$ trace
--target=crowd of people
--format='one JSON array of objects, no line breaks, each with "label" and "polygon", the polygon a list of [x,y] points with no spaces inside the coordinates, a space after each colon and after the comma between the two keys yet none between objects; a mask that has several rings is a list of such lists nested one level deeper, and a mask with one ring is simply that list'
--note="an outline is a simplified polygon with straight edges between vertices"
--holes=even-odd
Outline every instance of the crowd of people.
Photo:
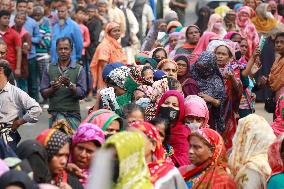
[{"label": "crowd of people", "polygon": [[[280,0],[248,0],[228,6],[222,5],[214,9],[206,6],[198,10],[195,24],[186,26],[186,9],[192,2],[183,0],[0,0],[0,189],[79,189],[83,188],[118,189],[277,189],[284,188],[284,8],[284,2]],[[37,123],[44,108],[48,111],[48,127],[32,140],[22,140],[17,128],[28,122]],[[269,123],[262,117],[255,113],[255,102],[264,102],[267,113],[273,113],[273,123]],[[80,103],[84,101],[93,103],[86,117],[81,116]]]}]

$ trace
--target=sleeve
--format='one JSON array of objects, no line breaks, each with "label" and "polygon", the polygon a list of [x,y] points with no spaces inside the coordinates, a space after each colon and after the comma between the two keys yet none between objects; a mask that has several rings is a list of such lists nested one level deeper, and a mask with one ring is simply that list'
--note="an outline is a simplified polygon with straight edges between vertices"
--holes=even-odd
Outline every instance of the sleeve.
[{"label": "sleeve", "polygon": [[284,185],[283,180],[284,174],[282,173],[275,175],[271,177],[268,181],[267,185],[267,189],[279,189],[284,188]]},{"label": "sleeve", "polygon": [[84,71],[83,67],[80,68],[82,68],[78,76],[78,78],[76,84],[76,98],[81,99],[83,99],[85,97],[87,90],[86,82],[86,78],[85,69]]},{"label": "sleeve", "polygon": [[40,43],[41,39],[41,35],[39,29],[39,25],[34,21],[33,31],[32,38],[32,43],[36,44]]},{"label": "sleeve", "polygon": [[34,123],[38,121],[38,117],[39,117],[42,111],[42,110],[39,104],[32,98],[26,93],[23,91],[19,89],[18,90],[18,97],[17,95],[18,102],[22,109],[25,110],[26,113],[25,114],[23,117],[24,120],[31,123]]},{"label": "sleeve", "polygon": [[238,188],[246,189],[259,188],[263,188],[263,183],[265,183],[265,181],[260,174],[255,171],[250,169],[245,169],[244,172],[243,178],[239,179],[240,181],[238,184],[237,182]]},{"label": "sleeve", "polygon": [[85,28],[84,31],[84,45],[83,45],[86,49],[90,44],[90,36],[89,29],[87,27],[83,27]]},{"label": "sleeve", "polygon": [[50,79],[48,73],[48,65],[47,67],[44,71],[41,79],[40,87],[40,91],[41,91],[50,87]]},{"label": "sleeve", "polygon": [[74,26],[73,37],[72,35],[75,50],[76,54],[76,60],[80,60],[81,58],[83,47],[83,38],[80,28],[76,23]]}]

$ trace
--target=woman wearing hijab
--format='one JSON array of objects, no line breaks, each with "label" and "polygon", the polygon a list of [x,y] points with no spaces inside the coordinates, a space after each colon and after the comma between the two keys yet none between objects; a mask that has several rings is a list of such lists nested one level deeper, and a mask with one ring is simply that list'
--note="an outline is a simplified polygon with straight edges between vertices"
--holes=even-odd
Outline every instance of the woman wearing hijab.
[{"label": "woman wearing hijab", "polygon": [[196,46],[201,36],[201,31],[198,26],[195,25],[191,25],[187,27],[185,35],[186,40],[185,42],[182,46],[177,49],[175,54],[185,54],[190,55],[192,53]]},{"label": "woman wearing hijab", "polygon": [[174,90],[170,90],[166,92],[165,92],[161,98],[158,104],[157,108],[156,117],[161,117],[166,119],[169,121],[171,129],[170,128],[171,135],[167,143],[173,147],[174,151],[174,155],[172,156],[171,156],[174,163],[177,167],[190,164],[189,163],[188,154],[187,150],[189,146],[188,147],[188,143],[187,138],[190,133],[190,131],[188,127],[183,124],[184,114],[184,99],[183,97],[178,91]]},{"label": "woman wearing hijab", "polygon": [[198,59],[202,52],[203,53],[205,51],[208,45],[211,40],[214,40],[219,38],[217,34],[213,32],[204,32],[200,39],[199,40],[197,44],[197,45],[194,50],[190,56],[190,64],[194,64]]},{"label": "woman wearing hijab", "polygon": [[209,19],[208,25],[207,32],[213,32],[217,34],[220,38],[223,38],[226,34],[227,33],[224,27],[223,20],[223,18],[218,14],[212,14]]},{"label": "woman wearing hijab", "polygon": [[93,88],[97,88],[97,90],[99,90],[105,87],[105,84],[101,77],[103,69],[106,64],[108,64],[116,62],[127,63],[126,58],[121,46],[117,40],[119,39],[121,34],[120,31],[120,25],[114,22],[111,22],[106,25],[105,30],[105,36],[103,40],[96,49],[95,53],[92,60],[90,67],[94,82],[93,83]]},{"label": "woman wearing hijab", "polygon": [[36,140],[46,148],[47,154],[49,169],[52,175],[51,184],[61,187],[65,186],[66,188],[68,185],[74,188],[83,189],[83,187],[79,181],[77,177],[76,177],[72,174],[68,173],[65,169],[68,161],[69,153],[69,136],[60,131],[55,129],[46,129],[41,134],[37,136]]},{"label": "woman wearing hijab", "polygon": [[188,138],[190,146],[189,151],[189,157],[192,164],[179,168],[184,178],[189,189],[200,189],[198,188],[207,189],[220,189],[218,188],[227,189],[236,189],[237,187],[233,180],[227,171],[228,169],[226,159],[226,151],[223,139],[217,132],[211,129],[207,128],[203,128],[190,134],[189,138]]},{"label": "woman wearing hijab", "polygon": [[201,7],[201,8],[198,12],[198,18],[195,24],[199,29],[200,27],[201,35],[207,30],[209,20],[211,13],[211,11],[209,7]]},{"label": "woman wearing hijab", "polygon": [[220,134],[225,131],[225,121],[224,116],[225,108],[226,92],[223,78],[218,68],[216,55],[213,52],[205,51],[200,56],[198,60],[192,67],[192,78],[197,81],[197,84],[201,92],[198,95],[203,98],[206,102],[210,113],[209,120],[209,124],[212,129],[216,130]]},{"label": "woman wearing hijab", "polygon": [[114,166],[114,170],[112,171],[113,175],[113,183],[112,188],[115,189],[133,188],[138,189],[154,189],[154,187],[150,180],[150,174],[146,163],[145,156],[145,149],[146,145],[145,140],[142,134],[135,132],[128,132],[124,131],[110,137],[106,142],[103,147],[105,148],[112,149],[114,153],[113,158]]},{"label": "woman wearing hijab", "polygon": [[92,113],[88,115],[82,123],[83,124],[87,123],[91,123],[98,126],[100,128],[101,128],[104,133],[105,137],[107,138],[112,135],[115,134],[120,131],[123,130],[123,121],[121,117],[112,111],[104,109],[100,109],[100,110],[92,112]]},{"label": "woman wearing hijab", "polygon": [[233,143],[232,152],[229,158],[229,166],[232,173],[235,181],[239,189],[251,189],[253,188],[264,189],[268,178],[271,173],[271,169],[268,162],[268,154],[267,156],[268,149],[275,139],[276,138],[271,127],[264,118],[255,114],[251,114],[244,118],[240,119],[237,129],[233,139]]},{"label": "woman wearing hijab", "polygon": [[103,145],[105,141],[105,137],[103,131],[96,125],[89,123],[84,123],[86,124],[81,124],[77,130],[76,131],[72,138],[71,155],[71,162],[77,166],[82,172],[80,173],[84,175],[84,178],[80,179],[81,184],[84,186],[86,185],[88,177],[89,177],[89,169],[91,165],[91,162],[97,150]]},{"label": "woman wearing hijab", "polygon": [[275,114],[276,116],[276,120],[275,118],[271,126],[274,131],[274,134],[277,136],[279,136],[283,134],[284,132],[284,93],[282,93],[278,99],[276,106]]},{"label": "woman wearing hijab", "polygon": [[272,170],[272,172],[267,182],[267,189],[269,189],[284,188],[283,180],[284,178],[284,139],[284,135],[280,135],[273,144],[269,147],[268,152],[268,156],[269,164]]},{"label": "woman wearing hijab", "polygon": [[48,158],[46,150],[42,144],[35,140],[25,140],[25,141],[19,144],[16,151],[19,158],[23,160],[26,159],[29,163],[33,171],[33,177],[35,182],[40,183],[50,183],[51,179],[51,174],[49,170],[48,163]]},{"label": "woman wearing hijab", "polygon": [[151,180],[155,187],[155,189],[163,189],[167,188],[172,189],[185,189],[187,188],[182,177],[177,169],[176,169],[171,161],[165,157],[165,150],[163,147],[158,130],[151,124],[147,122],[136,122],[130,125],[130,130],[136,129],[145,134],[146,146],[146,160],[151,176]]},{"label": "woman wearing hijab", "polygon": [[256,29],[254,25],[250,20],[250,18],[252,15],[251,10],[249,7],[245,6],[241,8],[240,8],[237,14],[237,21],[236,19],[238,29],[239,29],[241,36],[247,39],[248,40],[249,48],[249,57],[252,55],[253,51],[258,45],[259,41],[259,37]]},{"label": "woman wearing hijab", "polygon": [[271,12],[274,17],[279,23],[283,23],[284,21],[283,17],[280,15],[279,16],[278,10],[278,6],[275,0],[269,0],[268,3],[269,4],[271,8]]},{"label": "woman wearing hijab", "polygon": [[256,13],[255,17],[252,18],[252,22],[255,26],[256,30],[260,33],[265,34],[269,32],[274,29],[277,25],[277,21],[273,16],[269,9],[271,9],[270,5],[266,3],[262,3],[256,7]]},{"label": "woman wearing hijab", "polygon": [[37,189],[37,186],[24,171],[11,170],[9,171],[4,173],[0,178],[0,189],[16,188],[19,189]]},{"label": "woman wearing hijab", "polygon": [[162,70],[168,77],[172,77],[176,79],[177,79],[177,75],[178,69],[177,63],[173,60],[169,59],[165,59],[161,61],[160,61],[157,66],[157,69]]},{"label": "woman wearing hijab", "polygon": [[209,111],[206,103],[203,98],[200,97],[196,95],[189,95],[185,100],[185,114],[184,123],[190,128],[191,132],[194,132],[201,128],[205,128],[210,126],[208,124],[209,118]]}]

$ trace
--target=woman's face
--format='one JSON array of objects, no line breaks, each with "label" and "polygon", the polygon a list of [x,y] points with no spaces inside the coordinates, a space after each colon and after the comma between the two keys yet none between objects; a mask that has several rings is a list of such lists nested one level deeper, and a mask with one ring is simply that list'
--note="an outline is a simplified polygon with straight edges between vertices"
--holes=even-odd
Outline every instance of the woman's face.
[{"label": "woman's face", "polygon": [[241,35],[237,34],[235,34],[231,39],[231,41],[236,42],[240,44],[241,40],[242,40]]},{"label": "woman's face", "polygon": [[91,161],[94,156],[97,149],[97,147],[94,142],[90,141],[89,142],[79,143],[74,147],[73,152],[73,160],[76,165],[80,168],[82,169],[86,169],[90,167]]},{"label": "woman's face", "polygon": [[110,135],[116,134],[116,133],[120,131],[120,124],[118,120],[113,120],[107,128],[106,131],[104,131],[105,136]]},{"label": "woman's face", "polygon": [[187,39],[187,40],[190,44],[195,45],[197,44],[200,38],[200,34],[199,30],[195,27],[190,27],[188,30],[186,35]]},{"label": "woman's face", "polygon": [[110,36],[115,39],[118,40],[120,38],[121,34],[120,27],[116,26],[118,27],[113,28],[110,32]]},{"label": "woman's face", "polygon": [[133,111],[128,115],[127,120],[128,124],[130,124],[137,121],[144,121],[145,117],[144,119],[144,115],[140,110],[137,110]]},{"label": "woman's face", "polygon": [[244,56],[247,54],[248,48],[248,42],[247,41],[243,39],[240,44],[241,55]]},{"label": "woman's face", "polygon": [[205,119],[204,117],[199,117],[191,115],[187,115],[189,116],[185,116],[184,122],[187,123],[202,123],[200,124],[204,123]]},{"label": "woman's face", "polygon": [[173,48],[175,48],[178,42],[178,37],[176,36],[172,37],[170,37],[169,42],[170,46]]},{"label": "woman's face", "polygon": [[166,127],[164,123],[160,123],[156,124],[156,127],[159,133],[162,143],[163,143],[165,139],[166,131],[165,132],[166,128]]},{"label": "woman's face", "polygon": [[224,46],[220,46],[216,48],[215,52],[217,59],[217,63],[219,67],[223,67],[229,62],[231,58],[229,53],[229,49],[226,47]]},{"label": "woman's face", "polygon": [[167,56],[164,51],[165,50],[159,50],[154,53],[153,58],[161,59],[162,60],[167,58]]},{"label": "woman's face", "polygon": [[144,80],[148,81],[153,83],[154,81],[154,74],[153,70],[149,69],[148,69],[143,72],[143,76]]},{"label": "woman's face", "polygon": [[135,90],[133,94],[134,98],[134,102],[138,101],[140,98],[146,98],[146,97],[145,93],[139,90]]},{"label": "woman's face", "polygon": [[179,106],[179,102],[177,97],[175,96],[169,96],[164,102],[161,106],[164,107],[170,107],[175,109],[176,110],[180,110]]},{"label": "woman's face", "polygon": [[164,64],[161,69],[167,76],[172,77],[176,79],[177,79],[177,69],[175,64],[171,62],[168,62]]},{"label": "woman's face", "polygon": [[205,144],[199,137],[195,136],[191,136],[189,140],[189,144],[190,148],[189,149],[189,158],[190,162],[196,166],[198,166],[202,164],[211,158],[213,154],[211,150],[208,145]]},{"label": "woman's face", "polygon": [[246,0],[245,3],[245,5],[250,7],[255,10],[256,6],[255,0]]},{"label": "woman's face", "polygon": [[188,68],[188,64],[183,60],[179,60],[177,61],[178,69],[177,76],[183,76],[187,74]]}]

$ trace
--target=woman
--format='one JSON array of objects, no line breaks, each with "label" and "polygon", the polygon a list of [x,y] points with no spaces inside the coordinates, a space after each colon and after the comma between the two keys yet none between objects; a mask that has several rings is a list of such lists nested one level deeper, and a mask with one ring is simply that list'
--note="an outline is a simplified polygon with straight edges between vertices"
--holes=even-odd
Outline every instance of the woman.
[{"label": "woman", "polygon": [[208,25],[207,32],[213,32],[217,34],[220,38],[223,38],[226,34],[227,33],[224,27],[223,20],[223,18],[218,14],[212,14],[209,19]]},{"label": "woman", "polygon": [[40,183],[49,183],[51,180],[51,174],[48,167],[48,161],[47,154],[46,150],[42,144],[35,140],[25,140],[18,146],[16,151],[19,158],[23,160],[23,159],[27,159],[33,171],[33,177],[35,182]]},{"label": "woman", "polygon": [[255,17],[252,18],[252,22],[255,26],[255,27],[259,33],[265,34],[269,32],[275,28],[277,24],[277,21],[273,16],[270,11],[271,11],[271,8],[269,4],[265,3],[261,3],[256,9],[256,13]]},{"label": "woman", "polygon": [[204,32],[204,34],[203,34],[198,42],[196,47],[192,53],[192,55],[190,57],[190,64],[194,64],[198,59],[201,54],[201,53],[205,51],[208,45],[211,40],[217,39],[219,38],[217,34],[213,32]]},{"label": "woman", "polygon": [[249,7],[245,6],[241,8],[240,8],[237,14],[237,21],[236,19],[238,29],[239,29],[241,36],[247,39],[249,44],[249,58],[252,54],[254,49],[258,46],[259,42],[259,37],[256,29],[254,25],[250,20],[250,18],[252,15],[251,10]]},{"label": "woman", "polygon": [[173,60],[167,59],[163,59],[165,60],[160,61],[157,66],[157,69],[162,70],[167,76],[172,77],[176,79],[177,79],[177,75],[178,69],[177,63]]},{"label": "woman", "polygon": [[255,10],[257,6],[256,1],[257,0],[244,0],[244,6],[248,6],[249,7],[253,10]]},{"label": "woman", "polygon": [[167,28],[167,33],[170,34],[174,32],[175,32],[176,28],[181,27],[182,27],[182,24],[178,21],[172,21],[168,23]]},{"label": "woman", "polygon": [[284,124],[284,93],[282,93],[278,99],[275,112],[276,118],[275,120],[274,118],[274,121],[271,126],[274,131],[274,134],[277,136],[281,136],[284,131],[284,126],[283,128]]},{"label": "woman", "polygon": [[179,54],[174,57],[174,61],[176,62],[178,67],[177,78],[181,85],[184,96],[186,97],[189,95],[195,95],[199,93],[200,92],[196,81],[191,78],[190,70],[190,66],[188,56],[184,54]]},{"label": "woman", "polygon": [[196,46],[201,36],[201,31],[198,26],[194,25],[189,25],[186,30],[185,36],[186,40],[184,44],[180,47],[177,49],[175,54],[185,54],[190,55],[192,53]]},{"label": "woman", "polygon": [[184,100],[183,96],[177,91],[175,90],[171,90],[164,93],[159,102],[157,108],[156,117],[161,117],[166,119],[169,121],[171,129],[171,135],[168,141],[166,142],[173,147],[175,153],[172,157],[172,159],[174,163],[177,167],[190,164],[189,163],[187,148],[188,150],[188,143],[187,138],[190,133],[190,130],[182,123],[184,118]]},{"label": "woman", "polygon": [[167,58],[168,56],[167,52],[163,47],[159,47],[154,49],[153,49],[149,55],[150,58],[154,58],[154,59],[158,60],[157,63],[162,60]]},{"label": "woman", "polygon": [[0,178],[0,189],[8,189],[12,188],[19,189],[35,189],[39,188],[37,186],[25,172],[21,171],[13,170],[12,170],[5,172]]},{"label": "woman", "polygon": [[231,148],[232,142],[231,142],[237,126],[237,116],[240,102],[242,94],[242,84],[240,80],[240,70],[237,64],[234,64],[235,52],[234,48],[235,44],[230,42],[216,41],[211,42],[208,47],[212,45],[216,44],[214,52],[217,58],[217,63],[222,76],[223,76],[225,87],[226,93],[225,110],[224,114],[226,131],[223,134],[225,142],[227,149]]},{"label": "woman", "polygon": [[236,12],[232,10],[229,10],[229,12],[227,12],[224,18],[224,22],[226,27],[227,32],[236,31]]},{"label": "woman", "polygon": [[249,189],[254,188],[263,189],[265,188],[267,179],[271,172],[271,169],[268,162],[268,158],[267,154],[269,146],[272,144],[275,139],[275,135],[273,134],[273,130],[264,118],[255,114],[251,114],[244,118],[240,119],[237,129],[233,139],[233,143],[232,152],[229,159],[229,165],[238,188],[243,189]]},{"label": "woman", "polygon": [[277,3],[276,4],[275,0],[269,0],[268,3],[269,4],[271,8],[271,12],[274,17],[278,22],[279,23],[283,23],[284,21],[283,17],[280,15],[279,14],[277,8],[278,10]]},{"label": "woman", "polygon": [[281,93],[282,94],[284,91],[284,80],[283,76],[284,72],[284,58],[283,60],[284,53],[284,49],[283,49],[281,41],[283,41],[284,39],[284,34],[283,32],[276,34],[275,43],[275,49],[278,54],[279,52],[279,54],[276,58],[275,62],[273,63],[269,77],[269,84],[271,88],[276,94],[276,99],[278,99]]},{"label": "woman", "polygon": [[193,132],[194,132],[201,128],[205,128],[210,126],[208,126],[209,116],[209,111],[206,103],[203,98],[200,97],[196,95],[189,95],[185,100],[185,114],[184,123],[188,126],[192,133]]},{"label": "woman", "polygon": [[98,47],[97,47],[90,66],[94,82],[93,83],[93,88],[97,88],[97,90],[99,90],[105,87],[105,84],[101,77],[103,69],[106,64],[108,64],[116,62],[120,62],[125,64],[127,60],[121,46],[117,40],[119,39],[121,34],[120,31],[120,25],[114,22],[111,22],[106,25],[105,30],[105,35],[104,40],[100,43]]},{"label": "woman", "polygon": [[82,124],[87,123],[91,123],[98,126],[104,132],[105,138],[107,138],[112,135],[115,134],[120,131],[123,130],[123,121],[121,117],[112,111],[103,109],[100,109],[100,110],[93,112],[86,117]]},{"label": "woman", "polygon": [[135,132],[121,132],[114,135],[109,138],[106,142],[103,147],[107,148],[112,150],[114,155],[113,156],[114,168],[112,172],[113,174],[113,184],[112,188],[117,189],[127,188],[146,189],[154,189],[153,185],[150,180],[150,175],[145,159],[145,140],[142,134]]},{"label": "woman", "polygon": [[72,138],[71,155],[71,160],[70,162],[80,169],[81,169],[81,173],[85,177],[79,180],[84,187],[86,185],[89,174],[89,169],[91,165],[91,162],[97,150],[104,144],[105,140],[105,136],[102,130],[96,125],[89,123],[84,123],[86,124],[81,124],[79,127],[76,131]]},{"label": "woman", "polygon": [[169,34],[169,41],[168,45],[165,46],[165,51],[166,49],[167,54],[169,54],[169,57],[172,57],[175,51],[173,50],[177,47],[176,46],[178,43],[180,36],[180,32],[173,32]]},{"label": "woman", "polygon": [[240,43],[242,38],[242,37],[238,32],[232,31],[230,32],[228,32],[224,37],[224,39],[231,40],[231,41]]},{"label": "woman", "polygon": [[284,187],[283,183],[284,175],[284,139],[284,135],[280,135],[276,140],[269,148],[268,151],[268,158],[270,166],[272,170],[270,177],[267,182],[267,189],[282,188]]},{"label": "woman", "polygon": [[209,118],[209,123],[210,127],[220,133],[223,133],[225,129],[225,121],[224,117],[225,107],[226,94],[224,82],[223,78],[218,68],[216,55],[212,52],[204,51],[200,56],[198,60],[192,67],[192,78],[197,81],[197,84],[201,92],[201,93],[197,94],[206,101],[210,114]]},{"label": "woman", "polygon": [[226,152],[224,142],[221,136],[215,131],[211,129],[207,128],[203,128],[193,133],[189,136],[189,141],[190,145],[189,152],[189,157],[192,165],[181,167],[180,170],[186,182],[189,189],[200,189],[198,188],[207,189],[220,189],[218,188],[226,189],[237,189],[236,185],[231,177],[227,171],[226,156]]},{"label": "woman", "polygon": [[155,189],[162,188],[166,188],[164,187],[175,189],[182,188],[186,189],[186,186],[178,170],[174,166],[171,161],[166,159],[165,153],[165,149],[163,147],[162,142],[160,138],[158,130],[151,124],[147,122],[136,122],[131,124],[129,130],[133,130],[133,131],[137,130],[143,133],[146,141],[145,157],[150,171],[151,176],[151,180],[155,187]]},{"label": "woman", "polygon": [[201,9],[199,9],[198,14],[198,19],[195,24],[199,29],[200,27],[201,35],[207,30],[209,20],[211,13],[211,11],[209,7],[201,7]]}]

